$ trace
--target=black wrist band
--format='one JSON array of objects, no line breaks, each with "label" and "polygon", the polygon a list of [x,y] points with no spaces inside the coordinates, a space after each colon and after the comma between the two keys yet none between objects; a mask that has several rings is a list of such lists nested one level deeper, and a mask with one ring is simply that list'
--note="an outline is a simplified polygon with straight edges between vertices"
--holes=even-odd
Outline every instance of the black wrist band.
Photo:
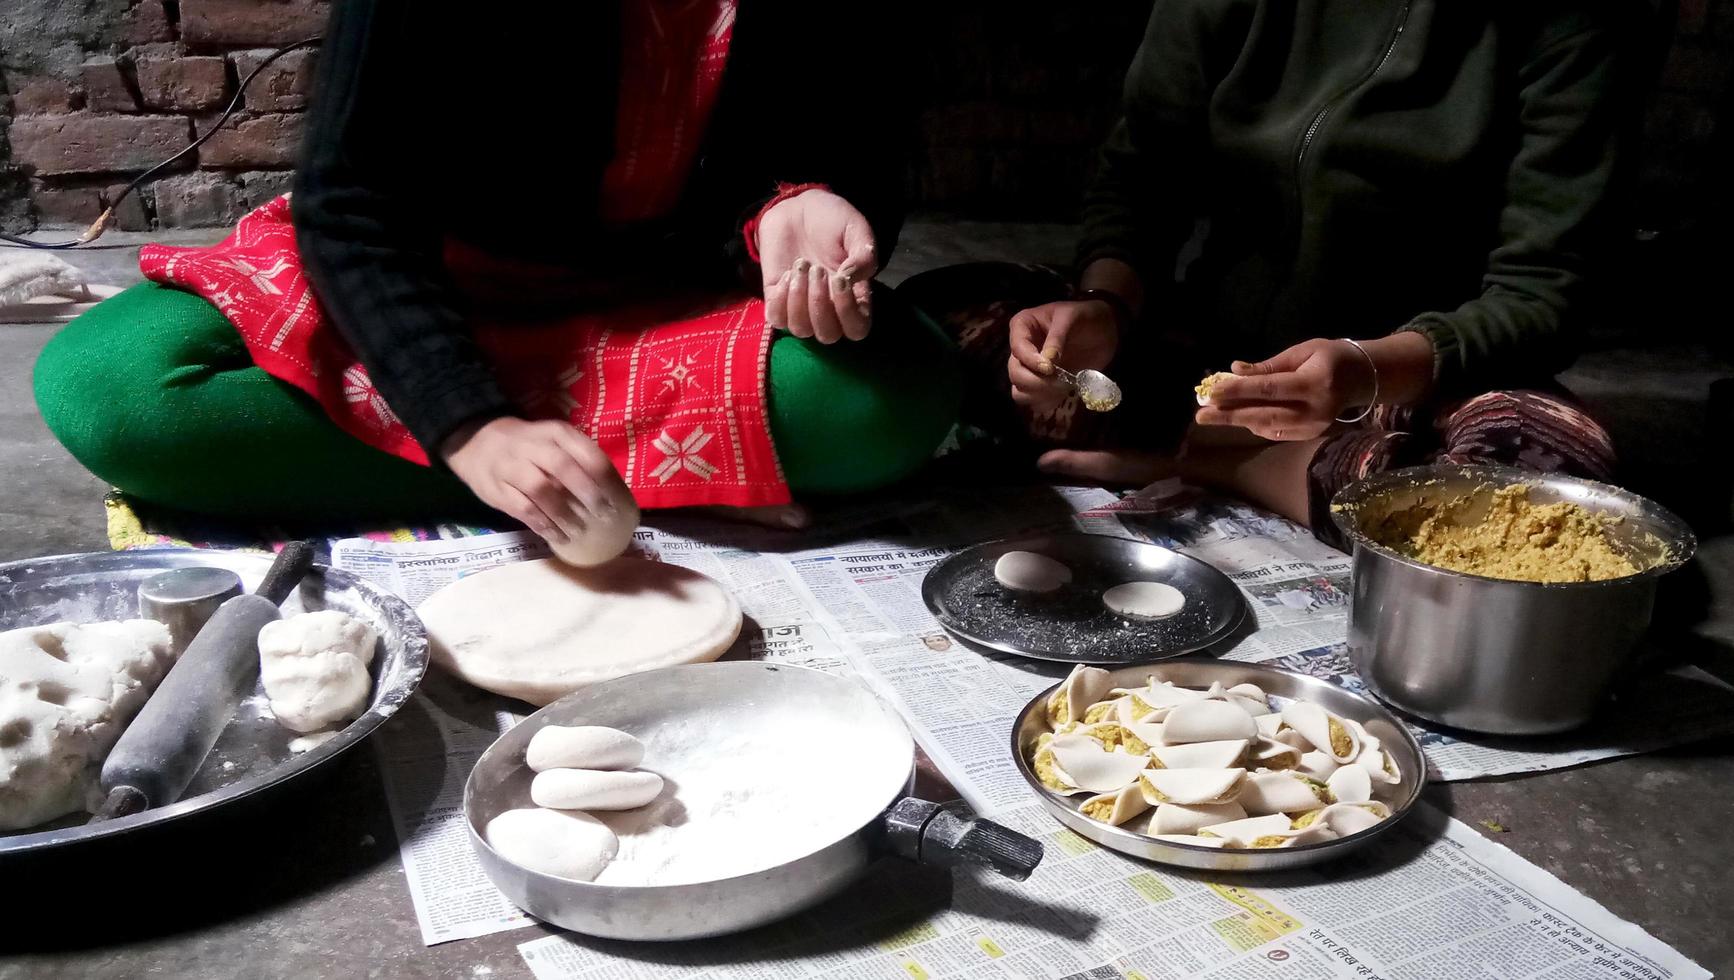
[{"label": "black wrist band", "polygon": [[1096,288],[1081,290],[1074,298],[1079,301],[1098,300],[1107,304],[1113,312],[1119,329],[1123,331],[1127,330],[1134,324],[1136,317],[1131,306],[1123,297],[1109,290]]}]

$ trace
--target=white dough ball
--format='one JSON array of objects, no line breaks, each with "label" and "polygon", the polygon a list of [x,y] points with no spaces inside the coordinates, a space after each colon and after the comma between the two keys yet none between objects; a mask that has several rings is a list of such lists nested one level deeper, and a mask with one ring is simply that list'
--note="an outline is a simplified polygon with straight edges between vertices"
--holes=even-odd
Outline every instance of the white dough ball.
[{"label": "white dough ball", "polygon": [[1185,606],[1185,596],[1177,589],[1164,583],[1146,582],[1131,582],[1112,587],[1103,593],[1103,602],[1110,611],[1123,616],[1138,619],[1164,619],[1177,614]]},{"label": "white dough ball", "polygon": [[1010,551],[1001,556],[996,562],[994,570],[995,578],[1004,587],[1015,591],[1041,593],[1052,592],[1073,581],[1073,574],[1070,568],[1058,561],[1042,554],[1026,551]]},{"label": "white dough ball", "polygon": [[484,835],[489,845],[507,861],[529,870],[556,877],[579,881],[592,881],[616,855],[619,847],[618,837],[607,825],[586,813],[536,808],[508,810],[489,821]]},{"label": "white dough ball", "polygon": [[555,556],[567,564],[578,567],[591,567],[603,564],[622,555],[630,545],[640,520],[640,509],[623,482],[609,487],[607,491],[613,510],[587,523],[583,529],[561,542],[549,542]]},{"label": "white dough ball", "polygon": [[557,768],[540,772],[532,779],[530,796],[538,806],[567,810],[625,810],[647,805],[659,795],[665,783],[656,773],[635,770],[620,772],[566,768]]},{"label": "white dough ball", "polygon": [[337,610],[320,610],[269,623],[260,630],[258,641],[262,682],[276,718],[286,728],[300,733],[313,732],[360,715],[366,704],[372,680],[369,670],[377,642],[377,631],[364,621]]},{"label": "white dough ball", "polygon": [[558,768],[601,770],[622,770],[634,768],[642,762],[645,752],[643,743],[630,734],[616,729],[597,726],[568,726],[548,725],[535,732],[526,748],[526,765],[538,772]]}]

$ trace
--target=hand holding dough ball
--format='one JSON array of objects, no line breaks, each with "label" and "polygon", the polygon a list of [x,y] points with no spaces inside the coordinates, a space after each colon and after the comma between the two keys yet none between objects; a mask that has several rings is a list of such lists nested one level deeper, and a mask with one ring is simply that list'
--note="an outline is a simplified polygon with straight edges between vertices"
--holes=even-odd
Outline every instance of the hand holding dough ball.
[{"label": "hand holding dough ball", "polygon": [[370,624],[337,610],[319,610],[268,623],[259,632],[261,679],[277,721],[287,729],[303,733],[318,731],[358,716],[366,705],[372,679],[369,670],[377,642],[377,633]]},{"label": "hand holding dough ball", "polygon": [[562,561],[573,566],[586,568],[601,565],[621,556],[629,547],[640,519],[640,511],[629,490],[623,482],[605,484],[609,507],[600,513],[592,512],[582,526],[571,526],[565,540],[549,542],[554,554]]},{"label": "hand holding dough ball", "polygon": [[1131,619],[1148,620],[1166,619],[1180,612],[1185,603],[1185,597],[1178,589],[1164,583],[1144,582],[1132,582],[1112,587],[1103,593],[1103,604],[1112,612]]},{"label": "hand holding dough ball", "polygon": [[530,796],[538,806],[566,810],[628,810],[649,804],[662,790],[665,781],[655,773],[640,771],[611,772],[598,770],[556,768],[540,772],[532,779]]},{"label": "hand holding dough ball", "polygon": [[1204,378],[1195,388],[1196,401],[1199,406],[1206,406],[1211,404],[1212,391],[1219,382],[1225,379],[1231,379],[1236,376],[1227,372],[1215,372]]},{"label": "hand holding dough ball", "polygon": [[994,573],[999,584],[1008,589],[1019,592],[1046,593],[1055,591],[1072,581],[1073,573],[1066,565],[1045,555],[1027,551],[1010,551],[1001,556],[995,564]]},{"label": "hand holding dough ball", "polygon": [[533,735],[526,749],[526,764],[537,773],[558,768],[586,770],[625,770],[634,768],[644,760],[645,748],[642,742],[628,733],[611,728],[596,726],[569,726],[547,725]]},{"label": "hand holding dough ball", "polygon": [[524,868],[555,877],[587,882],[593,880],[618,853],[619,839],[607,825],[589,814],[541,808],[526,808],[507,811],[490,820],[485,830],[486,842],[507,861]]}]

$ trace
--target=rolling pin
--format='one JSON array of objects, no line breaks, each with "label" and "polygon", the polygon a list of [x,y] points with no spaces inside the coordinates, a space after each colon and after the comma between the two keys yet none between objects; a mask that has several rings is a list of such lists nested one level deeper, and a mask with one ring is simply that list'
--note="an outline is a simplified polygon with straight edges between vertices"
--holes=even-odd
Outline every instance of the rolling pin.
[{"label": "rolling pin", "polygon": [[258,635],[263,626],[280,618],[280,606],[311,567],[312,547],[304,541],[285,544],[255,592],[227,599],[201,628],[106,758],[99,779],[106,798],[95,819],[110,819],[173,803],[185,791],[243,698],[255,685],[259,670]]}]

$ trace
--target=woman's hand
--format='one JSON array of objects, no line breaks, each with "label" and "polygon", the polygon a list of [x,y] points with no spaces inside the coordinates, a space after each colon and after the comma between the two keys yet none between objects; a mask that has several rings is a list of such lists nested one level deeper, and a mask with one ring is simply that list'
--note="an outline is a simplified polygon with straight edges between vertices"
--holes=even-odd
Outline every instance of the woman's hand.
[{"label": "woman's hand", "polygon": [[1057,407],[1072,390],[1055,372],[1056,365],[1075,373],[1087,369],[1104,370],[1118,351],[1119,331],[1115,311],[1106,301],[1094,300],[1054,302],[1018,312],[1009,323],[1011,355],[1007,364],[1013,401],[1043,414]]},{"label": "woman's hand", "polygon": [[605,454],[588,438],[567,422],[555,420],[528,421],[508,416],[466,425],[442,444],[442,455],[449,467],[484,503],[519,520],[552,542],[561,543],[573,537],[614,509],[611,496],[625,492],[624,483]]},{"label": "woman's hand", "polygon": [[1303,441],[1321,437],[1347,409],[1370,404],[1376,396],[1381,403],[1410,404],[1424,397],[1431,383],[1433,352],[1431,343],[1422,333],[1406,332],[1362,343],[1366,353],[1344,340],[1313,339],[1298,344],[1261,363],[1235,362],[1230,369],[1234,377],[1221,379],[1211,391],[1210,404],[1198,409],[1195,419],[1199,425],[1233,425],[1274,441]]},{"label": "woman's hand", "polygon": [[758,236],[767,320],[775,327],[799,337],[813,337],[826,344],[867,337],[871,325],[870,280],[878,271],[873,231],[867,219],[843,198],[825,190],[811,189],[775,204],[759,221]]}]

